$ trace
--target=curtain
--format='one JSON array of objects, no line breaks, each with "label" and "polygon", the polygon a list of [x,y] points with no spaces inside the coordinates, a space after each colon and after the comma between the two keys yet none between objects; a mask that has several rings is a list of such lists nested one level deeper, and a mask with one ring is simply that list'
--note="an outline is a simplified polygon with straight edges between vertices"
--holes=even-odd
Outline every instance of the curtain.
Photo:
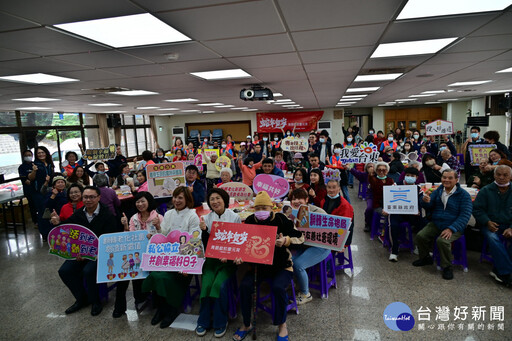
[{"label": "curtain", "polygon": [[97,120],[99,127],[100,145],[104,147],[109,146],[110,142],[109,139],[109,135],[107,121],[107,115],[105,114],[98,114],[97,116]]},{"label": "curtain", "polygon": [[156,148],[160,148],[158,141],[158,137],[156,123],[155,116],[150,116],[150,124],[151,132],[152,132],[156,147]]}]

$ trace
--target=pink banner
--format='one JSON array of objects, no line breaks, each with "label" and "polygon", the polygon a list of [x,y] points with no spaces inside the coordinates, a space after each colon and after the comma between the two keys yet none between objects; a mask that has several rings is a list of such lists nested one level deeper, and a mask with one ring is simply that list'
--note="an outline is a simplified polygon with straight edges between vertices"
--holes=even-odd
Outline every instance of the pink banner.
[{"label": "pink banner", "polygon": [[259,174],[254,178],[253,185],[254,191],[256,194],[261,191],[267,192],[271,198],[281,198],[287,195],[289,191],[289,184],[287,180],[279,176],[267,174]]},{"label": "pink banner", "polygon": [[308,132],[312,130],[317,131],[317,122],[322,118],[324,111],[308,111],[306,112],[297,112],[289,113],[285,112],[279,113],[257,113],[257,131],[262,133],[275,132],[281,132],[281,129],[293,131],[295,129],[296,132]]},{"label": "pink banner", "polygon": [[95,261],[98,253],[98,238],[91,230],[81,225],[69,224],[62,224],[52,229],[48,235],[49,253],[65,259],[76,259],[78,255],[83,258]]}]

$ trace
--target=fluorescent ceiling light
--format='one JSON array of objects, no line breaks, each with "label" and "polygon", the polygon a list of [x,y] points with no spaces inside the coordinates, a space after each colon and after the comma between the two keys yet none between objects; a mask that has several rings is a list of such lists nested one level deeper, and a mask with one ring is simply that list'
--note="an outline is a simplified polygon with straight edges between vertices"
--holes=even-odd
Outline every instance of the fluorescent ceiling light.
[{"label": "fluorescent ceiling light", "polygon": [[359,75],[355,78],[354,82],[378,81],[383,81],[394,80],[404,74],[402,73],[389,73],[391,74],[387,74],[367,75]]},{"label": "fluorescent ceiling light", "polygon": [[104,113],[126,113],[126,111],[107,111]]},{"label": "fluorescent ceiling light", "polygon": [[378,58],[389,57],[404,56],[428,54],[432,54],[437,52],[445,47],[457,39],[457,37],[450,38],[435,39],[414,41],[391,43],[380,44],[370,58]]},{"label": "fluorescent ceiling light", "polygon": [[25,107],[15,108],[18,110],[50,110],[54,108],[44,107],[39,107],[33,106],[35,107]]},{"label": "fluorescent ceiling light", "polygon": [[247,112],[256,111],[259,109],[245,109],[241,111]]},{"label": "fluorescent ceiling light", "polygon": [[508,89],[510,90],[493,90],[487,91],[484,93],[503,93],[512,92],[512,89]]},{"label": "fluorescent ceiling light", "polygon": [[178,108],[161,108],[156,110],[160,111],[166,111],[181,110]]},{"label": "fluorescent ceiling light", "polygon": [[475,81],[457,82],[447,85],[450,86],[454,87],[457,86],[465,86],[478,85],[488,83],[493,81],[491,80],[486,80],[482,81]]},{"label": "fluorescent ceiling light", "polygon": [[216,106],[213,107],[217,108],[231,108],[235,106],[233,105],[220,105]]},{"label": "fluorescent ceiling light", "polygon": [[410,98],[406,99],[397,99],[394,101],[399,102],[414,101],[416,101],[416,99]]},{"label": "fluorescent ceiling light", "polygon": [[436,101],[434,102],[426,102],[423,104],[439,104],[442,102]]},{"label": "fluorescent ceiling light", "polygon": [[200,112],[200,110],[191,109],[189,110],[181,110],[181,112],[187,113]]},{"label": "fluorescent ceiling light", "polygon": [[41,73],[35,73],[33,74],[16,75],[10,76],[6,76],[0,77],[0,80],[15,82],[33,84],[51,84],[58,83],[75,82],[80,80],[70,78],[57,76]]},{"label": "fluorescent ceiling light", "polygon": [[459,99],[440,99],[437,101],[441,102],[456,101]]},{"label": "fluorescent ceiling light", "polygon": [[278,100],[275,101],[281,103],[284,102],[292,102],[292,100],[290,99],[280,99]]},{"label": "fluorescent ceiling light", "polygon": [[215,113],[215,111],[202,111],[203,114]]},{"label": "fluorescent ceiling light", "polygon": [[393,103],[386,103],[382,104],[378,104],[378,106],[392,106],[395,104]]},{"label": "fluorescent ceiling light", "polygon": [[130,90],[126,91],[121,91],[109,92],[109,94],[119,95],[128,96],[139,96],[152,95],[156,95],[159,93],[155,92],[142,90]]},{"label": "fluorescent ceiling light", "polygon": [[248,107],[236,107],[232,108],[229,109],[233,110],[241,110],[248,109]]},{"label": "fluorescent ceiling light", "polygon": [[288,105],[283,105],[283,107],[298,107],[301,105],[297,104],[292,104]]},{"label": "fluorescent ceiling light", "polygon": [[43,102],[56,101],[60,101],[60,99],[49,98],[37,97],[33,97],[29,98],[25,98],[11,99],[14,101],[18,101],[35,102]]},{"label": "fluorescent ceiling light", "polygon": [[415,97],[413,98],[420,97],[428,97],[435,96],[435,94],[420,94],[416,95],[411,95],[407,97]]},{"label": "fluorescent ceiling light", "polygon": [[420,93],[422,94],[432,94],[445,93],[445,90],[432,90],[430,91],[424,91]]},{"label": "fluorescent ceiling light", "polygon": [[346,95],[342,96],[342,99],[355,98],[360,98],[368,96],[367,94],[361,94],[357,95]]},{"label": "fluorescent ceiling light", "polygon": [[356,103],[358,102],[342,102],[344,103],[340,103],[335,106],[340,106],[351,105]]},{"label": "fluorescent ceiling light", "polygon": [[158,109],[161,107],[150,106],[147,106],[143,107],[137,107],[134,109],[143,110],[147,110]]},{"label": "fluorescent ceiling light", "polygon": [[498,73],[505,73],[512,72],[512,67],[502,70],[495,72]]},{"label": "fluorescent ceiling light", "polygon": [[223,105],[223,103],[203,103],[199,104],[196,105],[200,106],[216,106]]},{"label": "fluorescent ceiling light", "polygon": [[54,25],[55,27],[113,47],[118,48],[133,46],[139,46],[187,41],[191,39],[155,17],[149,13],[139,14],[92,20]]},{"label": "fluorescent ceiling light", "polygon": [[441,16],[448,15],[453,15],[503,10],[512,3],[508,0],[494,0],[490,1],[472,0],[452,0],[448,1],[444,0],[431,0],[427,1],[423,0],[409,0],[398,16],[397,20],[416,18]]},{"label": "fluorescent ceiling light", "polygon": [[204,72],[191,72],[190,74],[197,77],[207,80],[220,80],[231,79],[248,78],[252,77],[251,75],[241,69],[229,69],[227,70],[208,71]]},{"label": "fluorescent ceiling light", "polygon": [[184,102],[194,102],[198,101],[197,99],[189,98],[184,98],[180,99],[171,99],[165,100],[163,101],[169,102],[173,102],[177,103]]},{"label": "fluorescent ceiling light", "polygon": [[280,93],[277,92],[272,94],[274,95],[272,96],[276,97],[280,97],[284,96]]},{"label": "fluorescent ceiling light", "polygon": [[112,103],[95,103],[93,104],[87,104],[90,106],[109,107],[110,106],[122,106],[122,104]]},{"label": "fluorescent ceiling light", "polygon": [[176,114],[173,113],[169,113],[165,114],[160,115],[162,116],[172,116]]},{"label": "fluorescent ceiling light", "polygon": [[349,88],[345,91],[348,93],[361,92],[367,92],[376,91],[381,88],[379,87],[363,87],[359,88]]},{"label": "fluorescent ceiling light", "polygon": [[342,98],[338,100],[340,101],[339,102],[353,101],[357,101],[365,99],[363,98]]}]

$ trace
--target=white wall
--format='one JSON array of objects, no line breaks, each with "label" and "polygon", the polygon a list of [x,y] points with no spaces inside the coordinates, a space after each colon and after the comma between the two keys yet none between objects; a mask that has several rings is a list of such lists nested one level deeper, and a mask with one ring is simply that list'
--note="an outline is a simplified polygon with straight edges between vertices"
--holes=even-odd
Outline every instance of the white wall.
[{"label": "white wall", "polygon": [[381,107],[374,107],[373,110],[373,128],[374,128],[376,132],[380,130],[384,132],[386,135],[385,128],[385,118],[384,109]]},{"label": "white wall", "polygon": [[467,121],[467,114],[466,116],[467,111],[471,106],[471,102],[454,102],[447,104],[446,113],[446,120],[453,122],[455,131],[463,131],[464,125]]}]

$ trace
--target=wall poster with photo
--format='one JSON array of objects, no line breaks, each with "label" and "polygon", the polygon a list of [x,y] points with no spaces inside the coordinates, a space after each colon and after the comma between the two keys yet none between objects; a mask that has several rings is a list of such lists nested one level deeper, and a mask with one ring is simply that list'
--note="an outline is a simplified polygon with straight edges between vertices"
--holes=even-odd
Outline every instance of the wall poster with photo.
[{"label": "wall poster with photo", "polygon": [[417,129],[417,121],[409,121],[409,129]]}]

